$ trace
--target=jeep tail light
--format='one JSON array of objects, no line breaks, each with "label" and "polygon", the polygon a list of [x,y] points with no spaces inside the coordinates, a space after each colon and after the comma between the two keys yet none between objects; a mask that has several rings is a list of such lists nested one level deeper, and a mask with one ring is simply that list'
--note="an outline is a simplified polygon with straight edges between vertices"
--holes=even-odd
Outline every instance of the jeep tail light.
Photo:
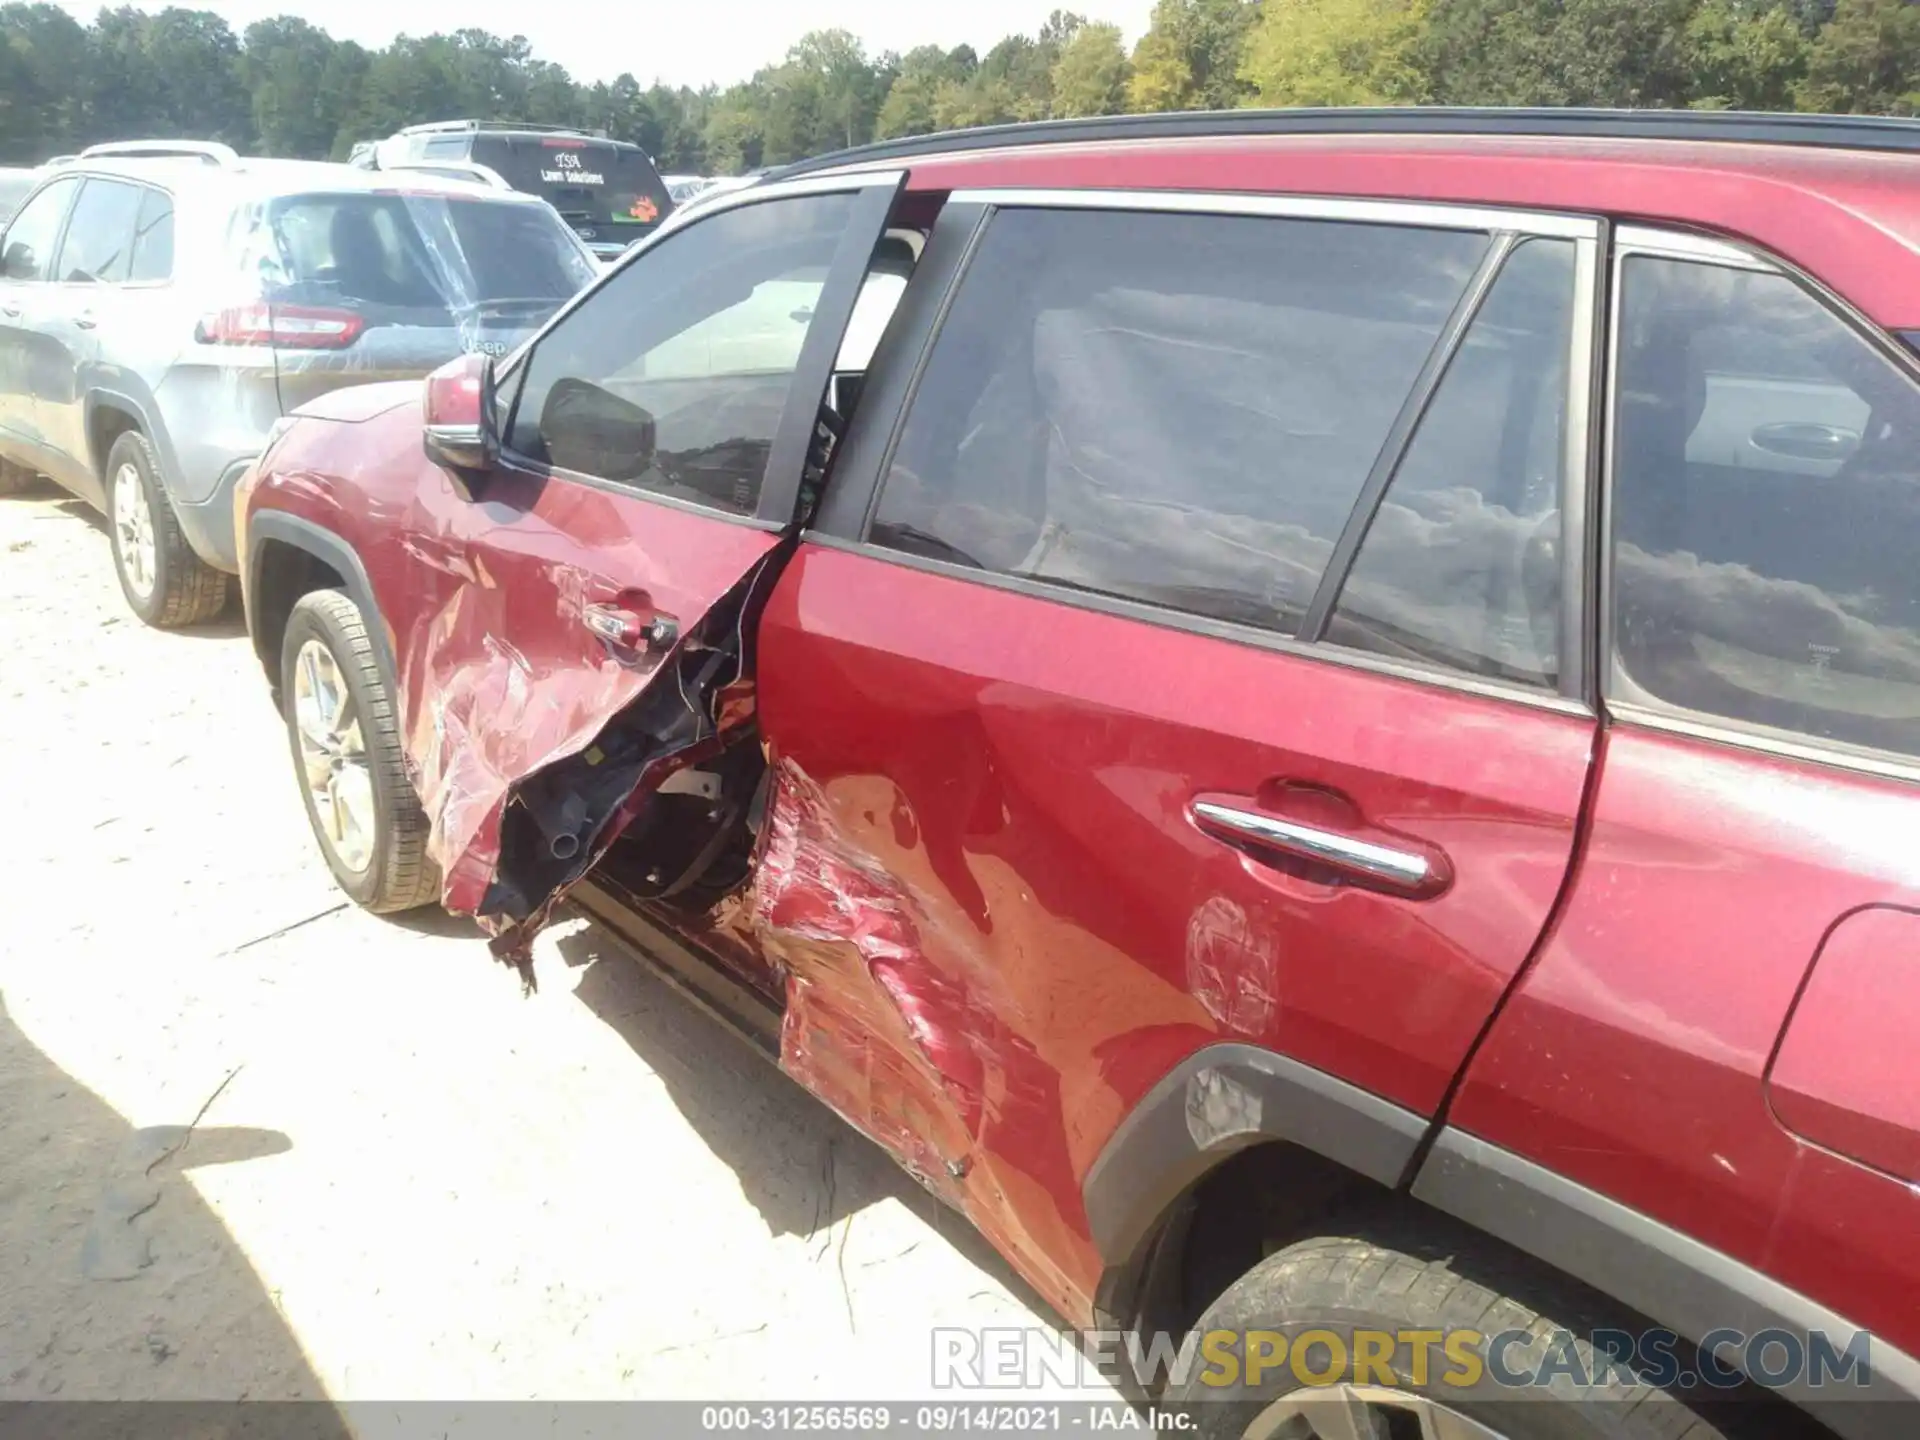
[{"label": "jeep tail light", "polygon": [[351,345],[365,330],[365,319],[353,311],[304,306],[257,303],[223,309],[203,317],[196,330],[200,343],[234,345],[271,346],[304,349],[341,349]]}]

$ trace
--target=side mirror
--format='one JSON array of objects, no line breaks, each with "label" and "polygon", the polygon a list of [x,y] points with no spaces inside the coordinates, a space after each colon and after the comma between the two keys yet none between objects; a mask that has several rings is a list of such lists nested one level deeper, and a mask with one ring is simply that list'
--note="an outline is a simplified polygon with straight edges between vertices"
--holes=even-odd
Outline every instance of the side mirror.
[{"label": "side mirror", "polygon": [[0,275],[7,279],[33,279],[37,272],[37,263],[33,248],[26,241],[17,241],[7,246],[0,262]]},{"label": "side mirror", "polygon": [[425,384],[423,442],[428,459],[454,473],[456,480],[478,478],[493,469],[499,457],[499,442],[494,427],[494,363],[492,357],[472,354],[462,356],[430,374]]}]

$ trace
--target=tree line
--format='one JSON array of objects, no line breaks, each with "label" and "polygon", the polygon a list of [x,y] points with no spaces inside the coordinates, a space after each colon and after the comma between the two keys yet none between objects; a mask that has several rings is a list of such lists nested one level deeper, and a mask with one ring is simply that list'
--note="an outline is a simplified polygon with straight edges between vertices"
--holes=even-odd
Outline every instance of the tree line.
[{"label": "tree line", "polygon": [[34,163],[100,140],[145,136],[223,140],[250,154],[345,159],[353,144],[423,120],[474,117],[592,128],[644,146],[667,172],[734,173],[883,138],[1006,121],[1242,106],[1409,104],[1659,106],[1912,114],[1920,111],[1920,0],[1157,0],[1147,32],[1129,49],[1118,27],[1057,9],[1035,34],[1010,35],[981,55],[967,46],[872,54],[846,30],[814,31],[746,81],[724,87],[576,81],[562,67],[536,58],[527,40],[467,29],[363,48],[291,15],[258,21],[238,34],[210,11],[105,9],[87,26],[49,3],[0,5],[0,163]]}]

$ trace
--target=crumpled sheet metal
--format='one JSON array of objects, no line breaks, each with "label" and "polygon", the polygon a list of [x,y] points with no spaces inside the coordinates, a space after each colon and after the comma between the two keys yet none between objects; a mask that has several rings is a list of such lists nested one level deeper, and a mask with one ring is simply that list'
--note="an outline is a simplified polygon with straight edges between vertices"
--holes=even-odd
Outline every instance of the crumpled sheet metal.
[{"label": "crumpled sheet metal", "polygon": [[959,1206],[982,1231],[1012,1253],[1052,1300],[1071,1311],[1086,1292],[1085,1280],[1061,1273],[1052,1257],[1077,1244],[1086,1227],[1072,1176],[1047,1167],[1064,1156],[1059,1074],[1005,1019],[989,974],[907,889],[847,841],[821,788],[791,763],[777,763],[754,884],[752,919],[763,953],[785,971],[787,1002],[781,1038],[781,1066],[857,1127],[887,1147],[936,1194]]},{"label": "crumpled sheet metal", "polygon": [[415,664],[406,684],[420,698],[407,746],[430,827],[427,851],[442,873],[442,904],[453,913],[474,913],[479,909],[500,862],[500,823],[514,783],[588,748],[615,715],[636,699],[659,666],[629,667],[611,659],[595,669],[566,663],[540,667],[504,639],[507,591],[479,572],[460,583],[411,648]]}]

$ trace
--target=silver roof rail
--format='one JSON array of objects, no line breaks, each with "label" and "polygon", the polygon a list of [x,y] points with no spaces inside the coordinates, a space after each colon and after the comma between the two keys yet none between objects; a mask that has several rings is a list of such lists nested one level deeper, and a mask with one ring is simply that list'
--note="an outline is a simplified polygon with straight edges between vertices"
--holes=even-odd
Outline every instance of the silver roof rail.
[{"label": "silver roof rail", "polygon": [[427,159],[407,161],[384,166],[381,173],[412,172],[438,175],[443,177],[470,181],[500,190],[509,190],[513,188],[495,169],[469,161]]},{"label": "silver roof rail", "polygon": [[115,158],[191,158],[224,168],[239,166],[240,156],[232,147],[222,143],[181,140],[135,140],[103,143],[87,147],[78,155],[80,160]]},{"label": "silver roof rail", "polygon": [[607,132],[602,129],[589,130],[581,127],[475,119],[462,119],[420,123],[404,127],[396,133],[403,135],[454,133],[518,133],[563,136],[577,136],[588,139],[607,139]]}]

